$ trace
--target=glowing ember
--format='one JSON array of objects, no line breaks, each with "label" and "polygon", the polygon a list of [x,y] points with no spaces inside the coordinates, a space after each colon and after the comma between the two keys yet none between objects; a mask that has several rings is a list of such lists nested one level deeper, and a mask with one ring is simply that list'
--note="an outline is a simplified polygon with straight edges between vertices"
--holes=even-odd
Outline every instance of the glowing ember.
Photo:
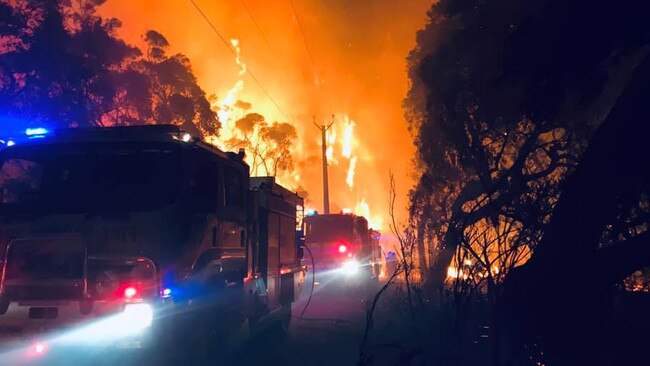
[{"label": "glowing ember", "polygon": [[447,271],[447,276],[450,278],[457,278],[459,277],[459,273],[456,267],[450,266]]}]

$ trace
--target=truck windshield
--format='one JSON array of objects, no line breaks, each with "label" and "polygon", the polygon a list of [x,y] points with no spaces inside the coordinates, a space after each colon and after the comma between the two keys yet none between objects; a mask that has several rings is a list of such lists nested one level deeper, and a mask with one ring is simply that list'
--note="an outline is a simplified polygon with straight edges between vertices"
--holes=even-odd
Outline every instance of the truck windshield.
[{"label": "truck windshield", "polygon": [[20,242],[12,245],[9,250],[7,258],[7,263],[5,275],[5,280],[38,280],[43,279],[54,280],[66,280],[81,279],[83,276],[83,267],[85,254],[82,247],[76,246],[63,245],[60,243],[36,242]]},{"label": "truck windshield", "polygon": [[306,228],[305,239],[306,243],[319,243],[343,240],[351,241],[353,234],[353,217],[348,215],[321,215],[305,218]]},{"label": "truck windshield", "polygon": [[169,203],[175,199],[179,189],[179,175],[180,159],[177,147],[166,143],[115,143],[26,145],[5,150],[0,158],[0,212],[34,212],[81,213],[125,212],[153,209]]}]

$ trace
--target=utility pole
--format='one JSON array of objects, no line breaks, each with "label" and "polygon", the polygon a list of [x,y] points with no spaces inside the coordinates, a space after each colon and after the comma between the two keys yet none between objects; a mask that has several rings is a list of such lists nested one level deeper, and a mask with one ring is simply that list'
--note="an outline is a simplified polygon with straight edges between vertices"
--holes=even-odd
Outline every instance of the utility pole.
[{"label": "utility pole", "polygon": [[332,122],[328,125],[320,125],[320,126],[316,123],[315,116],[313,117],[314,121],[313,122],[316,127],[321,131],[322,137],[322,158],[323,180],[323,195],[324,214],[329,214],[329,197],[328,174],[328,166],[326,153],[327,147],[326,133],[334,123],[334,115],[332,115]]}]

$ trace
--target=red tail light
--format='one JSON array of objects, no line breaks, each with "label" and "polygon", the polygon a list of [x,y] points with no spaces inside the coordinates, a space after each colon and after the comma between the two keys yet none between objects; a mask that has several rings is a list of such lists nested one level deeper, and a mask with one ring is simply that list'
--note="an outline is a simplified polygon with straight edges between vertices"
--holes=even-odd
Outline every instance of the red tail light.
[{"label": "red tail light", "polygon": [[119,288],[117,292],[117,296],[126,300],[134,300],[139,299],[143,297],[143,293],[142,288],[139,284],[130,283],[124,284]]},{"label": "red tail light", "polygon": [[138,293],[138,291],[135,287],[131,286],[124,288],[124,297],[127,299],[131,299],[135,297]]},{"label": "red tail light", "polygon": [[339,253],[343,253],[347,252],[347,248],[348,249],[346,245],[342,244],[340,246],[339,244],[338,251]]}]

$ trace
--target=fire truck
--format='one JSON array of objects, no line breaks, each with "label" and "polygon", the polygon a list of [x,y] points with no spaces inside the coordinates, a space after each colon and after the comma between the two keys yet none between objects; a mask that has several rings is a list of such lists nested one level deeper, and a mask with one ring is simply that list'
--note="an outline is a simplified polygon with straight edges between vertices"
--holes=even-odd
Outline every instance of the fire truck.
[{"label": "fire truck", "polygon": [[153,125],[149,126],[51,130],[43,128],[28,129],[23,137],[12,136],[0,152],[0,263],[3,267],[0,282],[0,337],[3,341],[0,358],[10,355],[28,360],[71,347],[155,348],[182,358],[198,356],[209,359],[180,359],[176,362],[211,362],[210,358],[234,333],[253,332],[271,325],[286,331],[291,319],[291,305],[302,290],[306,269],[300,262],[297,215],[304,203],[301,197],[277,184],[272,177],[250,177],[243,153],[223,152],[173,125]]},{"label": "fire truck", "polygon": [[305,244],[312,256],[315,272],[332,272],[364,279],[378,279],[381,269],[381,248],[379,244],[380,233],[375,230],[369,229],[367,220],[363,217],[349,213],[331,214],[319,214],[313,212],[305,218]]}]

